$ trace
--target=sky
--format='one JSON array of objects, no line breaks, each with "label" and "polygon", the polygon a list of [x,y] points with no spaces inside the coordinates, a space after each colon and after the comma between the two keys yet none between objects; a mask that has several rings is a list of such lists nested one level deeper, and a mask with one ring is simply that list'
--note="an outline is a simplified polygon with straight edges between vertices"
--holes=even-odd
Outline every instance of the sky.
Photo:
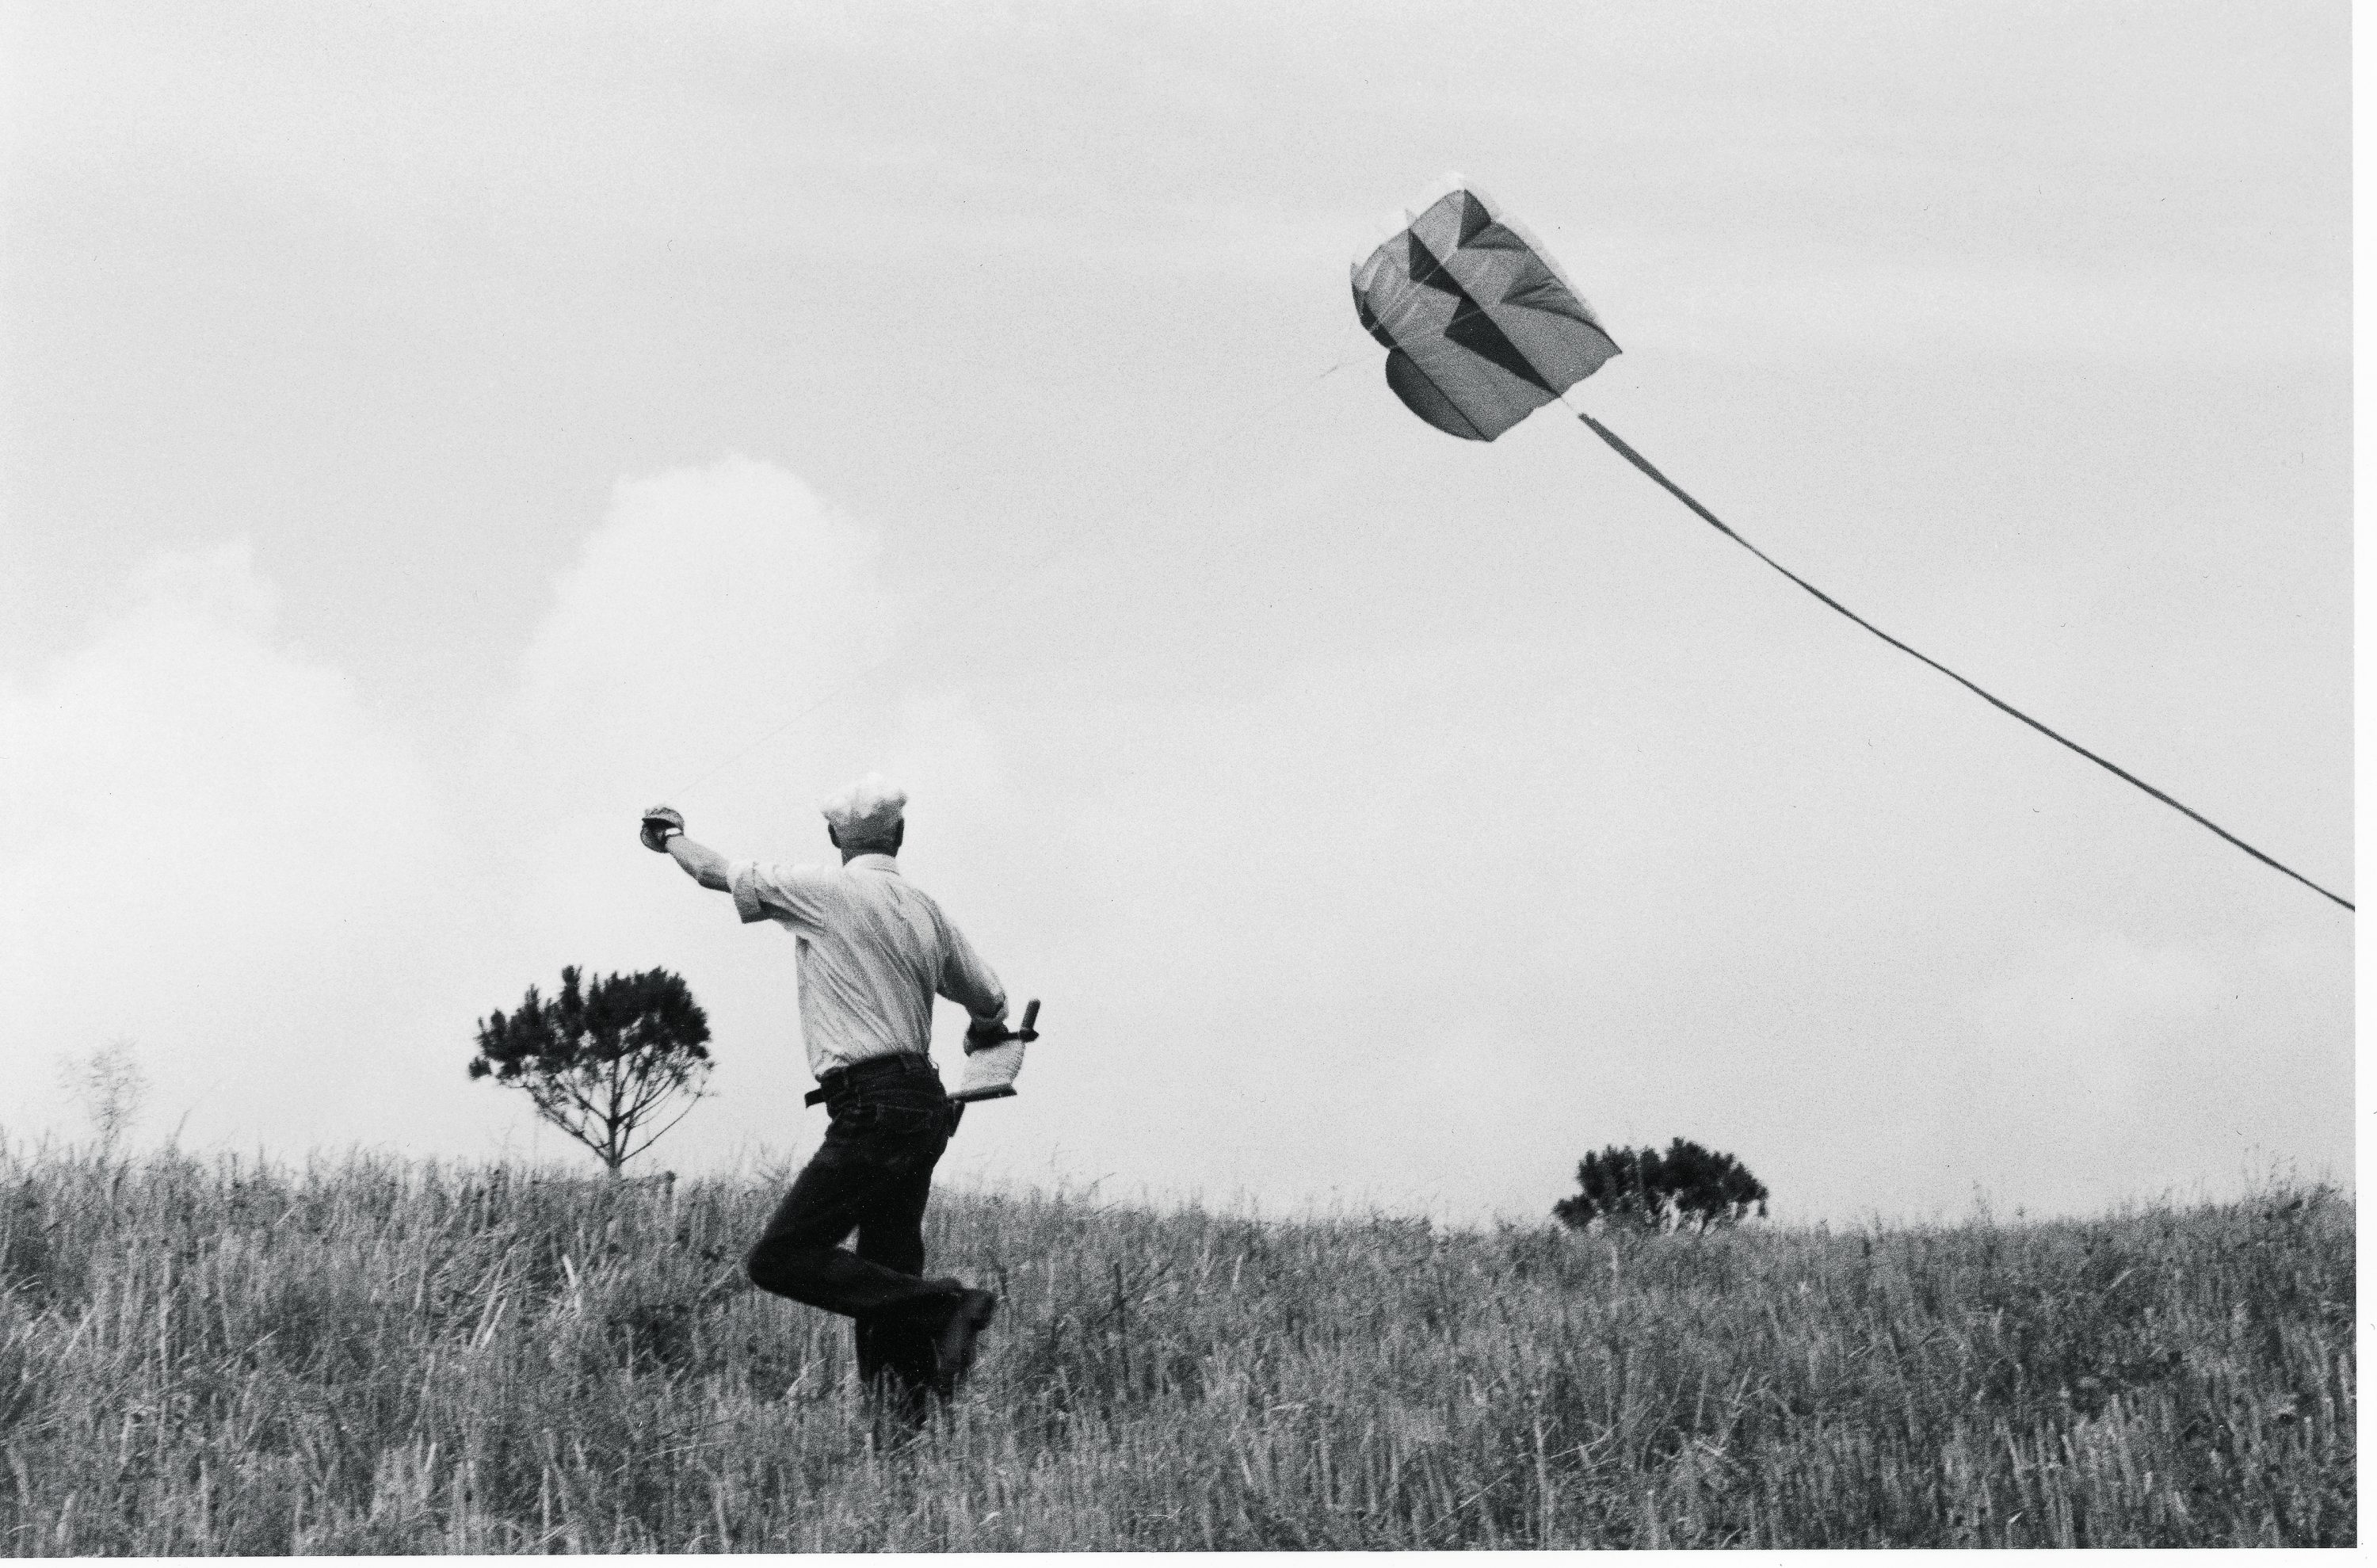
[{"label": "sky", "polygon": [[878,769],[911,791],[905,868],[1044,1017],[1016,1097],[972,1112],[941,1168],[954,1181],[1070,1186],[1122,1200],[1540,1220],[1591,1149],[1689,1138],[1739,1155],[1795,1221],[2062,1214],[2230,1192],[2279,1170],[2352,1179],[2352,916],[1834,616],[1700,522],[1552,407],[1488,447],[1444,437],[1399,405],[1352,316],[1345,270],[1443,174],[1475,180],[1553,249],[1625,352],[1572,396],[1752,541],[1870,619],[2352,899],[2349,11],[2342,5],[1513,6],[1446,6],[62,5],[0,5],[0,1131],[18,1142],[86,1135],[59,1064],[125,1039],[150,1083],[138,1138],[196,1149],[586,1160],[501,1088],[465,1077],[476,1020],[561,970],[675,969],[711,1013],[715,1092],[646,1159],[682,1171],[776,1169],[819,1137],[794,1015],[794,944],[636,844],[640,808],[665,799],[730,856],[827,859],[818,800]]}]

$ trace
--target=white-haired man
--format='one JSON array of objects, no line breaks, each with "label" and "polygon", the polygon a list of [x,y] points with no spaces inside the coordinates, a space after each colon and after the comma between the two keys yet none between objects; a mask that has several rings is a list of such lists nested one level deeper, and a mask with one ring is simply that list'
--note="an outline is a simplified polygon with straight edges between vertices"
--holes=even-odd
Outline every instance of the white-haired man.
[{"label": "white-haired man", "polygon": [[[640,837],[707,888],[730,892],[743,921],[774,920],[795,934],[800,1022],[818,1085],[807,1103],[825,1103],[830,1121],[824,1142],[781,1203],[747,1260],[750,1279],[766,1290],[853,1318],[860,1374],[914,1419],[926,1414],[928,1392],[949,1396],[972,1363],[975,1336],[992,1319],[996,1298],[953,1278],[925,1278],[922,1227],[934,1167],[954,1129],[955,1110],[928,1057],[934,997],[948,996],[970,1012],[972,1035],[1002,1035],[1008,1001],[998,981],[930,896],[903,879],[895,857],[903,842],[905,794],[872,773],[823,803],[830,842],[842,853],[839,868],[734,862],[685,836],[683,817],[665,806],[646,812]],[[854,1251],[841,1245],[855,1231]]]}]

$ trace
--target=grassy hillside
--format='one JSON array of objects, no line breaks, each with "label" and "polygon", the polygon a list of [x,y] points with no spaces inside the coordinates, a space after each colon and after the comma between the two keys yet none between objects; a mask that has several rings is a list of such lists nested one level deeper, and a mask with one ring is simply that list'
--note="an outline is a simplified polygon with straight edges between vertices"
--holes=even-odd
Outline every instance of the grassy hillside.
[{"label": "grassy hillside", "polygon": [[1102,1205],[1081,1197],[958,1195],[936,1205],[936,1261],[999,1284],[1005,1311],[957,1418],[904,1452],[871,1446],[842,1323],[744,1287],[738,1256],[775,1194],[755,1183],[644,1185],[365,1162],[293,1172],[162,1157],[133,1166],[47,1156],[0,1161],[0,1548],[18,1554],[1260,1547],[2344,1544],[2354,1538],[2352,1209],[2323,1191],[2077,1223],[1612,1240],[1537,1229],[1444,1233],[1415,1220],[1287,1224]]}]

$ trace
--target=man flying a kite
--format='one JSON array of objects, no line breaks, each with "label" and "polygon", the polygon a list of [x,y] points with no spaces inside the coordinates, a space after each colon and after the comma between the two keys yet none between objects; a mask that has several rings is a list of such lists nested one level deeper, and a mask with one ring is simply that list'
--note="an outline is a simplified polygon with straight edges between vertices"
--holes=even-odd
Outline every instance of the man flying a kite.
[{"label": "man flying a kite", "polygon": [[1005,1039],[1006,996],[1000,983],[930,896],[903,879],[895,857],[903,841],[905,793],[872,773],[823,803],[829,839],[842,856],[839,868],[733,861],[686,836],[682,815],[664,806],[645,812],[640,837],[647,847],[668,855],[702,887],[730,892],[742,921],[774,920],[795,935],[801,1032],[820,1086],[806,1100],[828,1107],[827,1137],[780,1204],[747,1259],[749,1276],[762,1289],[853,1318],[860,1377],[911,1421],[922,1421],[933,1394],[950,1397],[973,1363],[976,1336],[992,1321],[997,1299],[951,1277],[925,1278],[922,1227],[934,1168],[953,1131],[957,1112],[928,1057],[934,997],[950,997],[970,1012],[969,1041]]}]

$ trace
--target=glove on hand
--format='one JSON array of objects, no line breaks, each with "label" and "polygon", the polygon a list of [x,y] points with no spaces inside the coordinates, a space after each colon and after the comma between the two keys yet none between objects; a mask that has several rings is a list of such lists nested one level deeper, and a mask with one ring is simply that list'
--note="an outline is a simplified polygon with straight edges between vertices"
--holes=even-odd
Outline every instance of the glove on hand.
[{"label": "glove on hand", "polygon": [[646,847],[656,852],[666,853],[666,836],[672,832],[682,833],[685,825],[683,816],[672,807],[656,806],[648,809],[642,816],[639,839]]},{"label": "glove on hand", "polygon": [[965,1035],[964,1048],[969,1055],[1004,1044],[1011,1037],[1002,1019],[982,1020],[977,1019],[971,1022]]}]

